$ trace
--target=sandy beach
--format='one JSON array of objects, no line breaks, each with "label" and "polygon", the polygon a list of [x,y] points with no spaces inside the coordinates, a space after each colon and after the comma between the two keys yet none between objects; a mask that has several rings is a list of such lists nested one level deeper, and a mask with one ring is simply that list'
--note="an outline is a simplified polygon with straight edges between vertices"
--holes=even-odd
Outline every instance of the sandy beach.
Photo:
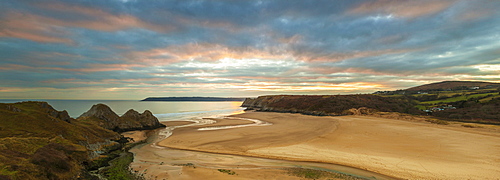
[{"label": "sandy beach", "polygon": [[131,138],[132,138],[133,142],[137,142],[142,141],[147,139],[147,132],[149,131],[127,131],[129,132],[124,132],[120,134],[126,137]]},{"label": "sandy beach", "polygon": [[[344,165],[403,179],[498,179],[500,175],[500,145],[500,133],[495,126],[485,126],[473,128],[469,128],[458,125],[440,125],[424,122],[399,120],[376,117],[358,116],[319,117],[285,113],[257,112],[247,112],[233,117],[257,119],[271,123],[273,125],[208,131],[199,131],[200,126],[195,126],[175,129],[173,135],[157,144],[161,146],[173,148],[208,152],[300,161],[320,162]],[[235,124],[221,120],[225,124]],[[214,124],[205,126],[218,126]]]}]

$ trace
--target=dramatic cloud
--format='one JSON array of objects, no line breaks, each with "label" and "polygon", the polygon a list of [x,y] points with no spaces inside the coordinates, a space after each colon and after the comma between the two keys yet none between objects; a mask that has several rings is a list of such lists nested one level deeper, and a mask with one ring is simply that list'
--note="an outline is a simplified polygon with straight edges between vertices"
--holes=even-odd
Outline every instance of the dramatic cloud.
[{"label": "dramatic cloud", "polygon": [[441,12],[453,4],[455,0],[421,0],[417,1],[407,0],[376,0],[362,3],[355,8],[349,10],[350,13],[359,14],[392,14],[396,16],[404,17],[409,18],[414,18],[422,16],[435,14]]},{"label": "dramatic cloud", "polygon": [[148,96],[239,96],[243,97],[270,94],[334,94],[369,93],[379,90],[392,90],[445,80],[474,80],[500,82],[500,13],[496,7],[500,7],[500,1],[480,0],[476,1],[458,0],[370,0],[336,1],[323,0],[313,1],[290,0],[254,1],[233,1],[183,0],[149,1],[143,0],[121,1],[52,0],[46,1],[24,0],[6,0],[0,2],[0,98],[109,99],[141,99]]}]

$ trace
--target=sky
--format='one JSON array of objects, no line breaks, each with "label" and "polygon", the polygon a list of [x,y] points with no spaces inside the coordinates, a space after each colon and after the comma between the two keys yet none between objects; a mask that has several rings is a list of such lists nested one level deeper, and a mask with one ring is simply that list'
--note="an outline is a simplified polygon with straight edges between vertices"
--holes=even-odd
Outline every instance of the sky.
[{"label": "sky", "polygon": [[142,99],[148,97],[171,96],[252,97],[262,95],[285,94],[347,94],[370,93],[381,90],[397,90],[434,82],[455,80],[500,82],[500,1],[496,0],[325,0],[244,0],[110,0],[104,1],[86,0],[48,1],[30,0],[1,0],[0,5],[0,99]]}]

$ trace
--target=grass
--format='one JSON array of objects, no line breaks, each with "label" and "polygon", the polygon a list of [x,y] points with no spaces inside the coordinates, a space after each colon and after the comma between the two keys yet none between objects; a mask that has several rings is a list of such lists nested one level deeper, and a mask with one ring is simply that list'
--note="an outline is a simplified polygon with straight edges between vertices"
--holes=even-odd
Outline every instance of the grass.
[{"label": "grass", "polygon": [[337,179],[356,180],[360,180],[365,178],[361,178],[344,174],[340,173],[325,171],[313,169],[299,168],[288,168],[286,169],[290,175],[296,176],[301,178],[312,179],[332,179],[330,178]]},{"label": "grass", "polygon": [[[173,166],[182,166],[195,168],[197,167],[193,164],[191,163],[188,163],[184,164],[173,164]],[[163,165],[163,162],[162,163]]]},{"label": "grass", "polygon": [[416,105],[415,107],[421,110],[425,110],[429,108],[428,107],[423,105]]},{"label": "grass", "polygon": [[137,175],[132,173],[129,169],[129,165],[133,160],[133,154],[129,152],[121,152],[120,156],[109,162],[110,166],[104,169],[101,174],[104,174],[108,180],[132,180],[141,179],[141,177]]},{"label": "grass", "polygon": [[9,167],[3,166],[0,165],[0,174],[3,175],[8,176],[12,176],[16,174],[18,172],[16,171],[12,171],[7,168]]},{"label": "grass", "polygon": [[461,126],[469,128],[477,128],[478,126],[473,125],[469,124],[462,124]]},{"label": "grass", "polygon": [[484,103],[489,101],[495,98],[499,98],[500,96],[500,94],[496,94],[498,95],[495,95],[481,99],[480,98],[479,102]]},{"label": "grass", "polygon": [[38,149],[48,144],[50,139],[46,138],[33,137],[29,138],[10,137],[8,138],[1,138],[0,141],[0,150],[7,150],[16,151],[21,153],[32,154]]},{"label": "grass", "polygon": [[223,169],[218,169],[219,172],[225,173],[229,175],[234,175],[237,173],[231,170]]},{"label": "grass", "polygon": [[429,119],[425,120],[425,121],[435,124],[444,125],[448,125],[449,123],[448,121],[436,119]]},{"label": "grass", "polygon": [[421,104],[436,104],[447,103],[461,101],[465,101],[474,98],[480,98],[485,97],[491,95],[497,95],[498,93],[499,92],[495,92],[493,93],[486,93],[480,94],[466,95],[454,97],[449,98],[440,100],[429,101],[421,102]]}]

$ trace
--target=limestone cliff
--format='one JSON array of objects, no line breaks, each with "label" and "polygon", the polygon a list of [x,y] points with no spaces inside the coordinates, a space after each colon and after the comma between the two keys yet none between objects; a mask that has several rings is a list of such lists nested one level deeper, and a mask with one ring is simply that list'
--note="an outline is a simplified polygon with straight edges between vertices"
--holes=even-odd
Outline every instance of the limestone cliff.
[{"label": "limestone cliff", "polygon": [[130,110],[120,117],[120,123],[118,127],[122,130],[126,130],[131,129],[129,130],[138,129],[153,129],[161,127],[165,127],[165,125],[161,124],[157,118],[148,110],[145,110],[142,114],[132,109],[130,109]]},{"label": "limestone cliff", "polygon": [[83,121],[95,121],[98,125],[107,129],[112,130],[117,132],[121,132],[133,130],[139,130],[154,129],[166,126],[162,124],[159,121],[150,111],[146,110],[142,114],[132,109],[126,112],[123,116],[119,116],[106,105],[102,104],[98,104],[91,107],[88,111],[84,113],[76,119]]},{"label": "limestone cliff", "polygon": [[112,130],[119,125],[120,118],[116,113],[111,110],[111,108],[103,104],[97,104],[92,106],[89,110],[77,118],[79,120],[85,120],[89,118],[97,118],[98,125],[107,129]]}]

